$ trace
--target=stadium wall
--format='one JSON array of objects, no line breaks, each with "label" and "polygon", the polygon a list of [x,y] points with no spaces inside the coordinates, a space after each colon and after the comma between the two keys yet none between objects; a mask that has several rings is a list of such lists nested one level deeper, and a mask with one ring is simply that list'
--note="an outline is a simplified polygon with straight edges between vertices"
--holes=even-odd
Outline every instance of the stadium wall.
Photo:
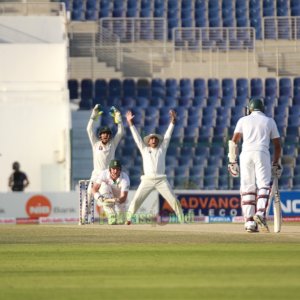
[{"label": "stadium wall", "polygon": [[70,191],[70,130],[71,124],[69,101],[69,93],[67,88],[68,68],[68,46],[64,21],[62,17],[29,16],[25,17],[13,16],[15,17],[0,17],[0,31],[6,33],[2,35],[0,46],[0,64],[1,68],[0,77],[0,164],[1,168],[0,177],[0,192],[8,192],[8,178],[12,171],[11,166],[14,161],[20,161],[21,169],[27,173],[30,183],[26,191]]}]

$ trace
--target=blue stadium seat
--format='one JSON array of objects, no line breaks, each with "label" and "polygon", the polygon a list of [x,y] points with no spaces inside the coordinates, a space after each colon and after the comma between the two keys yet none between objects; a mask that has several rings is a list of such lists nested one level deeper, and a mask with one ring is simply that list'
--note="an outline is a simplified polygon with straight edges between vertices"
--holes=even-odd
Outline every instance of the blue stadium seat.
[{"label": "blue stadium seat", "polygon": [[181,106],[189,106],[190,102],[193,97],[193,91],[191,79],[187,78],[181,78],[179,82],[179,95],[178,104]]},{"label": "blue stadium seat", "polygon": [[274,16],[275,14],[275,1],[273,0],[263,0],[263,17],[270,16]]},{"label": "blue stadium seat", "polygon": [[237,78],[236,83],[236,95],[237,97],[241,96],[248,97],[249,93],[248,88],[248,80],[245,78]]},{"label": "blue stadium seat", "polygon": [[120,101],[122,97],[122,84],[120,79],[110,79],[109,83],[108,84],[108,105],[114,105]]},{"label": "blue stadium seat", "polygon": [[[219,125],[221,126],[216,126],[213,128],[213,132],[212,143],[224,145],[222,144],[225,143],[228,138],[227,133],[227,127],[225,126]],[[223,147],[218,146],[219,149],[223,149],[225,148],[221,148]]]},{"label": "blue stadium seat", "polygon": [[87,9],[85,12],[85,20],[89,21],[93,21],[98,20],[98,13],[96,9]]},{"label": "blue stadium seat", "polygon": [[206,84],[205,79],[201,78],[195,78],[193,83],[194,91],[194,97],[206,98],[207,95],[206,90]]},{"label": "blue stadium seat", "polygon": [[183,140],[183,144],[185,145],[189,145],[193,146],[196,142],[198,138],[199,130],[199,126],[191,125],[184,127]]},{"label": "blue stadium seat", "polygon": [[95,82],[95,88],[94,105],[97,104],[107,105],[106,104],[108,93],[108,84],[106,80],[104,79],[97,79]]},{"label": "blue stadium seat", "polygon": [[81,84],[81,99],[88,99],[92,100],[94,95],[93,94],[93,81],[90,79],[82,79]]},{"label": "blue stadium seat", "polygon": [[286,107],[288,106],[292,106],[292,98],[288,97],[290,96],[284,95],[283,96],[279,96],[277,100],[277,105],[280,106]]},{"label": "blue stadium seat", "polygon": [[263,39],[262,38],[262,30],[261,17],[259,16],[255,16],[257,17],[252,17],[250,20],[250,27],[254,27],[255,29],[255,38],[259,40]]},{"label": "blue stadium seat", "polygon": [[277,97],[278,95],[278,93],[277,88],[278,90],[277,83],[277,79],[275,78],[266,78],[265,81],[265,96],[268,97],[272,98],[272,99]]},{"label": "blue stadium seat", "polygon": [[231,100],[235,95],[234,83],[232,78],[223,78],[222,81],[222,98],[224,101],[225,103],[227,100]]},{"label": "blue stadium seat", "polygon": [[288,114],[290,116],[296,115],[300,117],[300,105],[294,105],[288,108],[289,109]]},{"label": "blue stadium seat", "polygon": [[146,9],[150,10],[151,12],[152,1],[150,0],[141,0],[140,2],[140,6],[141,10]]},{"label": "blue stadium seat", "polygon": [[263,82],[261,78],[252,78],[250,81],[251,93],[251,97],[262,97],[263,95]]},{"label": "blue stadium seat", "polygon": [[290,78],[286,77],[279,79],[279,96],[285,96],[292,97],[292,82]]},{"label": "blue stadium seat", "polygon": [[152,13],[150,9],[144,8],[145,9],[141,9],[140,12],[139,16],[142,18],[150,18],[152,15]]},{"label": "blue stadium seat", "polygon": [[154,0],[154,9],[158,8],[162,8],[165,9],[165,1],[163,0]]},{"label": "blue stadium seat", "polygon": [[70,100],[78,99],[79,97],[78,91],[79,87],[79,84],[77,79],[69,79],[68,81],[69,97]]},{"label": "blue stadium seat", "polygon": [[135,98],[136,96],[136,87],[135,80],[131,78],[128,78],[123,80],[123,98]]},{"label": "blue stadium seat", "polygon": [[289,2],[285,0],[277,0],[276,3],[277,16],[288,16],[290,15],[289,10]]},{"label": "blue stadium seat", "polygon": [[125,15],[126,9],[125,5],[125,1],[121,0],[113,0],[113,3],[112,16],[117,18],[122,17],[126,16]]},{"label": "blue stadium seat", "polygon": [[179,23],[179,21],[178,17],[173,17],[175,18],[168,18],[168,22],[167,20],[168,26],[168,38],[170,41],[173,37],[173,28],[174,28],[178,27]]},{"label": "blue stadium seat", "polygon": [[289,115],[288,120],[288,126],[295,126],[297,127],[298,126],[299,128],[300,124],[300,115]]},{"label": "blue stadium seat", "polygon": [[293,104],[300,105],[300,77],[295,77],[293,81]]},{"label": "blue stadium seat", "polygon": [[153,13],[153,17],[156,18],[164,18],[165,16],[165,11],[164,7],[160,7],[162,8],[155,8]]},{"label": "blue stadium seat", "polygon": [[79,8],[73,8],[71,14],[71,20],[74,21],[82,21],[83,19],[83,10]]},{"label": "blue stadium seat", "polygon": [[232,8],[230,8],[226,9],[228,8],[224,9],[226,8],[222,9],[222,21],[223,27],[234,27],[235,25],[235,21]]},{"label": "blue stadium seat", "polygon": [[210,78],[209,80],[208,78],[207,85],[208,93],[208,97],[220,97],[221,92],[220,91],[220,84],[219,80],[214,78]]},{"label": "blue stadium seat", "polygon": [[144,124],[144,109],[139,107],[134,107],[133,109],[132,107],[132,112],[135,117],[134,118],[134,123],[138,126],[143,126]]},{"label": "blue stadium seat", "polygon": [[300,2],[297,0],[290,0],[290,4],[291,16],[300,16]]},{"label": "blue stadium seat", "polygon": [[150,91],[150,84],[148,80],[146,79],[138,79],[136,86],[137,92],[136,90],[137,96],[137,98],[141,98],[140,97],[149,99],[151,94]]}]

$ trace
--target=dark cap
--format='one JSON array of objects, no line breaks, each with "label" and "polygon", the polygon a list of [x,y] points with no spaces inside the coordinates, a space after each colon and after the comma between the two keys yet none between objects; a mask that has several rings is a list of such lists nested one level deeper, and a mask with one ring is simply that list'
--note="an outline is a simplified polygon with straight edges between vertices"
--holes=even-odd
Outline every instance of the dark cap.
[{"label": "dark cap", "polygon": [[111,169],[112,168],[117,168],[121,169],[121,162],[118,160],[111,160],[109,164],[109,168]]},{"label": "dark cap", "polygon": [[112,134],[112,132],[110,128],[106,126],[102,127],[101,127],[99,131],[99,135],[102,135],[100,134],[104,133]]}]

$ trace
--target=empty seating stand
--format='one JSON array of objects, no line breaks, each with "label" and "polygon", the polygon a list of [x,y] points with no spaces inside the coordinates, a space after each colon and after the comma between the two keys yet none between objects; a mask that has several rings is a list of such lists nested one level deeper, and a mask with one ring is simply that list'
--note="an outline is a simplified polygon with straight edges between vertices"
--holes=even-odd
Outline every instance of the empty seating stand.
[{"label": "empty seating stand", "polygon": [[[239,118],[245,115],[245,107],[251,97],[263,97],[265,102],[266,114],[275,119],[283,142],[283,156],[293,158],[295,162],[299,154],[298,150],[300,121],[300,105],[299,101],[300,79],[287,77],[277,78],[270,77],[265,79],[257,78],[240,78],[236,79],[228,78],[221,79],[213,78],[206,79],[200,78],[193,79],[185,78],[178,80],[171,78],[164,80],[159,78],[147,79],[141,79],[127,78],[123,80],[117,79],[108,80],[100,78],[94,81],[86,78],[80,82],[69,80],[68,85],[70,92],[70,101],[81,97],[81,104],[79,108],[83,110],[91,110],[93,105],[97,103],[103,106],[104,110],[108,111],[110,106],[115,105],[121,110],[125,127],[128,129],[124,116],[128,109],[133,111],[137,128],[141,133],[146,134],[153,132],[164,134],[169,124],[169,110],[174,108],[177,113],[177,122],[171,140],[167,155],[171,170],[168,171],[176,187],[193,185],[196,183],[203,188],[238,188],[238,182],[219,172],[216,179],[203,178],[204,174],[198,175],[192,172],[193,166],[199,166],[204,173],[204,167],[208,166],[219,170],[227,167],[227,140],[232,136],[233,130]],[[132,139],[131,132],[127,131],[126,142],[120,144],[120,155],[131,161],[131,165],[137,165],[141,163],[137,158],[139,154]],[[281,180],[284,187],[291,189],[298,186],[297,179],[293,180],[290,173],[286,171],[285,178]],[[104,114],[101,119],[101,125],[114,126],[111,116]],[[175,165],[180,166],[184,165],[186,169],[180,168],[175,173]],[[128,144],[132,145],[134,149],[128,151]],[[211,170],[213,175],[218,171]],[[181,175],[176,175],[181,170]]]}]

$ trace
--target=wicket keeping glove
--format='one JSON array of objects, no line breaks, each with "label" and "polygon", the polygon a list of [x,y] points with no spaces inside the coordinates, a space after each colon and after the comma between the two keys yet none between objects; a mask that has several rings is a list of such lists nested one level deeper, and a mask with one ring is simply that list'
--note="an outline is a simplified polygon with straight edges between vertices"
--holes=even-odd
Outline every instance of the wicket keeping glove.
[{"label": "wicket keeping glove", "polygon": [[117,110],[113,105],[110,109],[110,115],[113,117],[115,125],[116,124],[120,124],[122,120],[121,114],[119,110]]},{"label": "wicket keeping glove", "polygon": [[91,119],[96,120],[97,120],[100,115],[102,115],[103,111],[101,109],[100,105],[98,104],[97,103],[93,109],[91,116]]},{"label": "wicket keeping glove", "polygon": [[228,166],[228,170],[231,176],[235,178],[238,177],[239,177],[240,171],[239,166],[237,162],[231,162],[233,163],[229,163]]},{"label": "wicket keeping glove", "polygon": [[277,178],[281,178],[280,177],[282,173],[282,168],[280,164],[276,163],[275,162],[272,166],[272,176]]},{"label": "wicket keeping glove", "polygon": [[97,202],[97,205],[100,206],[102,205],[104,198],[99,192],[97,192],[94,194],[94,198]]}]

